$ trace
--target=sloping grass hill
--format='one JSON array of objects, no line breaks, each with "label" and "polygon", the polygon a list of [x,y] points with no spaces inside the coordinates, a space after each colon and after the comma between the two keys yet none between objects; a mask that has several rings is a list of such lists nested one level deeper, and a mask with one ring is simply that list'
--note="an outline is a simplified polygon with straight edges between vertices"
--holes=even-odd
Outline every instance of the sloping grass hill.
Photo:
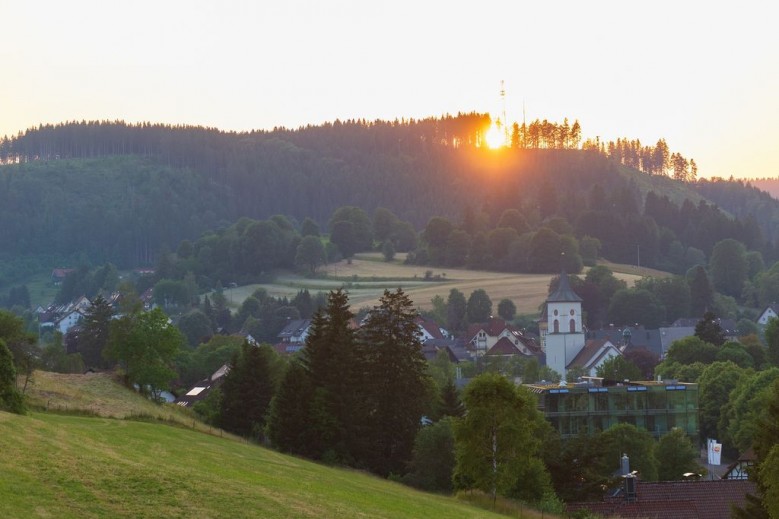
[{"label": "sloping grass hill", "polygon": [[251,444],[157,423],[44,413],[18,416],[0,412],[0,518],[102,518],[106,517],[167,518],[280,518],[331,517],[348,518],[435,517],[462,518],[498,516],[454,499],[415,491],[406,487],[358,472],[331,468],[280,454]]},{"label": "sloping grass hill", "polygon": [[[424,517],[475,518],[502,517],[458,499],[420,492],[399,484],[356,471],[329,467],[289,456],[211,430],[174,405],[155,405],[118,384],[109,374],[68,375],[37,372],[28,393],[29,400],[36,410],[24,417],[0,412],[0,517],[5,518],[223,518],[407,518]],[[540,518],[532,509],[519,514],[513,509],[512,517]]]}]

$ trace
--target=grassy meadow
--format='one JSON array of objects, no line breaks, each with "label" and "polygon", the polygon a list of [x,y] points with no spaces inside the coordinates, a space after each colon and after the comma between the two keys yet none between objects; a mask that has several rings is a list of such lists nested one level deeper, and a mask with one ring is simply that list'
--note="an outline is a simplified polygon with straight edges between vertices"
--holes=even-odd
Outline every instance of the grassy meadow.
[{"label": "grassy meadow", "polygon": [[[389,518],[434,517],[461,518],[501,517],[487,509],[492,503],[477,494],[456,498],[425,493],[357,471],[334,468],[281,454],[208,428],[174,405],[156,405],[117,383],[110,374],[62,375],[37,371],[27,394],[31,408],[49,408],[48,412],[38,410],[22,416],[0,412],[0,518],[183,518],[187,517],[210,518]],[[497,508],[512,517],[537,518],[542,514],[502,499]]]},{"label": "grassy meadow", "polygon": [[[231,305],[237,307],[258,288],[264,288],[271,296],[292,298],[300,289],[307,289],[313,293],[343,287],[348,291],[353,309],[376,305],[384,289],[403,288],[419,309],[432,309],[431,299],[437,295],[446,299],[451,289],[456,288],[468,297],[475,289],[484,289],[495,305],[503,298],[513,300],[519,314],[531,314],[536,312],[547,296],[549,283],[553,275],[547,274],[521,274],[448,268],[436,268],[403,264],[404,254],[391,262],[385,262],[380,253],[363,253],[355,256],[351,263],[342,261],[320,268],[320,276],[313,278],[291,273],[280,274],[272,283],[248,285],[224,290],[225,295]],[[643,276],[668,275],[661,272],[633,266],[608,263],[607,266],[630,286]],[[431,279],[425,279],[429,271]]]},{"label": "grassy meadow", "polygon": [[288,456],[257,446],[167,425],[127,420],[41,413],[19,416],[0,412],[0,516],[7,518],[91,518],[114,517],[148,518],[165,517],[231,518],[380,517],[497,517],[491,513],[452,498],[418,492],[403,486],[358,472],[331,468]]}]

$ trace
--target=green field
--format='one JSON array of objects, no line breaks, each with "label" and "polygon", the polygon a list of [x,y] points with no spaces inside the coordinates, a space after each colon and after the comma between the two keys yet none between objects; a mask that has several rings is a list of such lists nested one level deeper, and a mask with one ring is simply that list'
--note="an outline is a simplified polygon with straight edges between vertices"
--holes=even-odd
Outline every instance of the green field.
[{"label": "green field", "polygon": [[495,515],[451,498],[422,493],[394,483],[357,472],[330,468],[287,456],[256,446],[175,427],[135,421],[35,413],[22,417],[0,412],[0,518],[55,517],[64,518],[133,517],[205,518],[228,517],[366,517],[490,517]]},{"label": "green field", "polygon": [[[225,434],[193,420],[189,414],[174,405],[154,405],[116,382],[110,374],[64,375],[36,371],[33,384],[28,390],[29,404],[35,408],[68,411],[64,413],[34,411],[25,417],[0,412],[0,518],[90,518],[117,517],[148,518],[167,517],[230,518],[253,517],[262,518],[349,517],[372,518],[438,517],[455,518],[501,517],[460,499],[425,493],[357,471],[333,468],[281,454]],[[500,502],[512,517],[538,518],[541,514],[512,503]]]}]

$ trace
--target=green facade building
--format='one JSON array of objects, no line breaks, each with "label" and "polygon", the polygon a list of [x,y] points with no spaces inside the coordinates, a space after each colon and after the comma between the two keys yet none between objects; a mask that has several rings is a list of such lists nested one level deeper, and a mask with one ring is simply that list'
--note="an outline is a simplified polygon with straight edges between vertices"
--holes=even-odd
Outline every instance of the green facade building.
[{"label": "green facade building", "polygon": [[564,440],[581,434],[592,435],[619,423],[629,423],[648,431],[658,438],[675,427],[680,428],[697,440],[699,434],[698,415],[698,384],[671,382],[629,382],[613,385],[603,385],[600,379],[595,378],[588,382],[565,385],[545,385],[533,384],[526,386],[539,396],[539,408]]}]

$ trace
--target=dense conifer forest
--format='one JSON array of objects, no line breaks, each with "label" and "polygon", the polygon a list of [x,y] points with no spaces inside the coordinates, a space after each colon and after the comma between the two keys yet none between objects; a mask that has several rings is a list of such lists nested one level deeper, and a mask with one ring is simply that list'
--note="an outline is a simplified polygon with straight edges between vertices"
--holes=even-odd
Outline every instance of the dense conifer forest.
[{"label": "dense conifer forest", "polygon": [[435,215],[468,232],[471,240],[498,227],[505,210],[517,210],[533,231],[558,217],[557,234],[599,239],[601,255],[612,260],[643,264],[680,271],[685,267],[673,263],[693,248],[708,256],[717,241],[735,237],[749,249],[760,251],[767,262],[776,259],[779,203],[747,183],[719,180],[696,180],[696,163],[670,150],[663,139],[648,147],[636,140],[619,139],[615,142],[583,140],[580,123],[536,121],[507,130],[509,147],[493,151],[485,145],[485,135],[491,123],[488,115],[476,113],[417,120],[335,122],[319,126],[238,133],[209,128],[111,122],[77,122],[39,126],[0,141],[0,208],[3,270],[8,278],[57,265],[99,264],[110,262],[122,268],[155,264],[164,249],[174,250],[183,239],[195,240],[208,231],[220,232],[244,217],[262,219],[283,214],[296,227],[308,217],[324,228],[337,207],[356,206],[371,214],[382,206],[420,232]]}]

